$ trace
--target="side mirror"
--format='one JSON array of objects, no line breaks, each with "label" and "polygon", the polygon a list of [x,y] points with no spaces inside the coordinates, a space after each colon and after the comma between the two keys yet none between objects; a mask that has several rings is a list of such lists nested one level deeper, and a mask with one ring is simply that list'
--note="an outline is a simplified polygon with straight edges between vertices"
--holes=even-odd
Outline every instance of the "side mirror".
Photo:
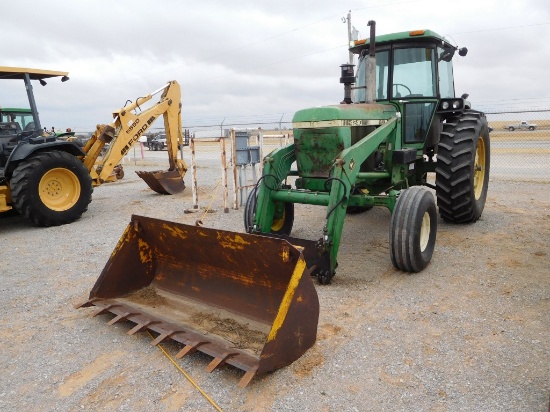
[{"label": "side mirror", "polygon": [[465,47],[458,49],[459,53],[459,55],[462,57],[466,56],[468,52],[468,49]]},{"label": "side mirror", "polygon": [[445,48],[439,59],[441,61],[450,62],[452,59],[454,55],[456,49],[454,48],[448,47],[450,48]]}]

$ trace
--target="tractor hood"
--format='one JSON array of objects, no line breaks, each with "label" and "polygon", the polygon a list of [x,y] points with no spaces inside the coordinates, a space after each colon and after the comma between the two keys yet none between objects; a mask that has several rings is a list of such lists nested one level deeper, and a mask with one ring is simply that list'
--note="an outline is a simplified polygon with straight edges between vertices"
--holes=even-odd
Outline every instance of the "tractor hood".
[{"label": "tractor hood", "polygon": [[380,120],[388,120],[396,116],[397,110],[393,105],[385,104],[343,104],[331,106],[319,107],[305,109],[295,112],[293,119],[293,128],[329,127],[358,126],[378,125]]}]

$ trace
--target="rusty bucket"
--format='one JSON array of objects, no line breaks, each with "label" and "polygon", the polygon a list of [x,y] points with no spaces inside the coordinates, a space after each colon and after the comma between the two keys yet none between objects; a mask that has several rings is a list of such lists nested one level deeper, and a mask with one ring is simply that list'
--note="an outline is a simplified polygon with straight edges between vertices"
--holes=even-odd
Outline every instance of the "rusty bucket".
[{"label": "rusty bucket", "polygon": [[150,172],[146,171],[136,171],[137,175],[144,180],[151,189],[160,194],[174,194],[182,192],[185,187],[183,177],[179,171],[176,168],[175,170],[161,171],[154,171]]},{"label": "rusty bucket", "polygon": [[89,300],[81,306],[95,306],[100,309],[95,314],[108,313],[115,315],[108,324],[124,320],[135,324],[128,334],[148,329],[159,334],[151,344],[155,345],[167,338],[184,344],[176,359],[197,350],[214,358],[206,368],[209,372],[224,364],[231,365],[246,372],[238,384],[243,388],[254,377],[290,364],[304,354],[315,343],[319,311],[318,297],[301,252],[285,240],[193,226],[134,215],[89,295]]}]

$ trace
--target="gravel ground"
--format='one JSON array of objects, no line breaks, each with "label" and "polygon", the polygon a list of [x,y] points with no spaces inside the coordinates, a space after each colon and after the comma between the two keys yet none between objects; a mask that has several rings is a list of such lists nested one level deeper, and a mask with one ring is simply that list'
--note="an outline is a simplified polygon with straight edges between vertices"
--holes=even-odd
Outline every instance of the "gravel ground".
[{"label": "gravel ground", "polygon": [[[491,179],[487,205],[481,220],[473,225],[453,226],[440,221],[436,249],[431,264],[421,274],[407,275],[392,268],[387,242],[390,212],[380,209],[347,217],[336,278],[331,286],[316,286],[321,306],[317,342],[298,362],[256,380],[243,390],[236,386],[243,372],[227,366],[210,374],[204,371],[211,358],[198,352],[177,362],[224,411],[547,411],[550,391],[550,254],[549,249],[550,207],[548,182],[514,182]],[[21,216],[0,217],[0,234],[4,247],[0,253],[3,264],[0,303],[2,307],[0,402],[1,411],[150,411],[205,411],[214,409],[157,348],[148,345],[151,338],[145,333],[127,336],[130,324],[106,325],[111,315],[92,316],[94,309],[75,309],[87,296],[133,213],[190,224],[202,217],[205,226],[242,232],[242,210],[224,213],[216,189],[216,162],[199,168],[199,206],[208,207],[213,196],[216,213],[183,213],[193,205],[190,187],[177,196],[156,196],[132,171],[158,169],[152,161],[140,165],[127,165],[124,180],[96,188],[89,210],[74,224],[52,228],[33,228]],[[297,208],[294,236],[316,239],[321,233],[322,209],[301,205]],[[162,344],[172,356],[181,348],[176,342]]]}]

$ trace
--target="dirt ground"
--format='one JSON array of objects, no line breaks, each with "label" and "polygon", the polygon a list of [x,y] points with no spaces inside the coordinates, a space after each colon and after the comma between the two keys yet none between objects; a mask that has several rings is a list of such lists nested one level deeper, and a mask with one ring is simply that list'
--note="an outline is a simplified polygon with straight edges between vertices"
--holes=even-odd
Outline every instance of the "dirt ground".
[{"label": "dirt ground", "polygon": [[[204,369],[212,359],[196,353],[178,362],[225,411],[547,411],[550,392],[550,183],[491,180],[486,208],[480,221],[471,225],[452,225],[439,220],[436,246],[432,262],[421,274],[408,275],[393,268],[389,258],[388,243],[389,211],[382,209],[347,216],[340,250],[338,271],[332,286],[316,286],[321,308],[316,345],[294,364],[257,379],[243,390],[236,386],[243,373],[231,367],[222,368],[209,375]],[[125,180],[96,189],[90,209],[78,222],[58,228],[35,229],[19,216],[0,218],[0,236],[5,247],[0,253],[4,266],[0,300],[3,310],[0,319],[1,337],[0,409],[8,411],[31,410],[39,405],[41,410],[63,411],[84,410],[144,410],[177,411],[214,410],[157,348],[150,347],[148,334],[126,335],[130,325],[107,326],[108,314],[92,318],[93,309],[73,309],[84,301],[133,213],[191,224],[201,217],[205,226],[242,231],[242,210],[226,213],[214,203],[215,213],[182,213],[191,206],[191,191],[173,197],[152,195],[128,167]],[[313,206],[297,206],[293,236],[315,239],[321,234],[323,211]],[[214,191],[215,184],[201,186],[201,205],[207,206]],[[164,346],[173,356],[182,346],[172,341]]]}]

